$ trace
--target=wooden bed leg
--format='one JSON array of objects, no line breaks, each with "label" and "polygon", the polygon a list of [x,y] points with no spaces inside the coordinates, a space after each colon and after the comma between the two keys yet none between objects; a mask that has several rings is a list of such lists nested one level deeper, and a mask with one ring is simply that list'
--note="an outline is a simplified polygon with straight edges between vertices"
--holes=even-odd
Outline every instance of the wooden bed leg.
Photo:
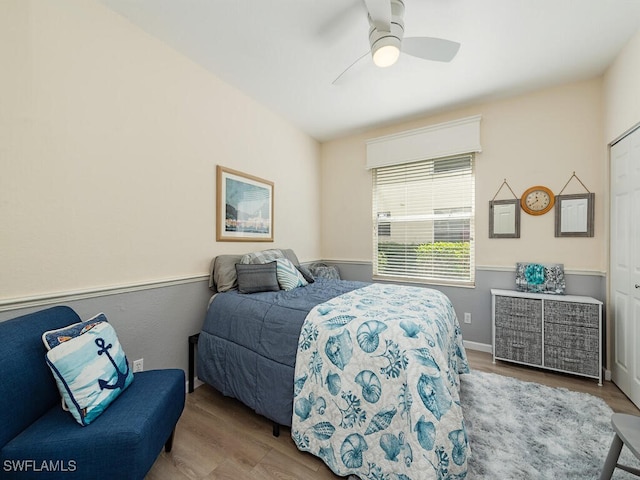
[{"label": "wooden bed leg", "polygon": [[169,453],[171,451],[172,447],[175,430],[175,428],[174,428],[171,433],[164,446],[165,452]]},{"label": "wooden bed leg", "polygon": [[273,425],[273,436],[275,437],[279,437],[280,433],[280,426],[278,423],[274,422]]}]

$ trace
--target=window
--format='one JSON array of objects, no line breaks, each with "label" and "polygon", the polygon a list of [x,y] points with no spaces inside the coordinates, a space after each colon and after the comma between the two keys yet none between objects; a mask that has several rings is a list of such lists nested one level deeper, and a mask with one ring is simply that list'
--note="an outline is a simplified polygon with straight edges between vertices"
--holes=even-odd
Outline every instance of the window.
[{"label": "window", "polygon": [[434,211],[435,215],[434,226],[434,242],[468,242],[470,239],[470,220],[468,215],[471,211],[470,207],[464,208],[438,209]]},{"label": "window", "polygon": [[390,216],[389,210],[384,212],[378,212],[377,215],[378,219],[377,224],[377,236],[391,236],[391,224],[384,220]]},{"label": "window", "polygon": [[473,153],[449,157],[375,168],[373,172],[374,264],[374,277],[394,280],[470,286],[474,284],[474,204],[475,190]]}]

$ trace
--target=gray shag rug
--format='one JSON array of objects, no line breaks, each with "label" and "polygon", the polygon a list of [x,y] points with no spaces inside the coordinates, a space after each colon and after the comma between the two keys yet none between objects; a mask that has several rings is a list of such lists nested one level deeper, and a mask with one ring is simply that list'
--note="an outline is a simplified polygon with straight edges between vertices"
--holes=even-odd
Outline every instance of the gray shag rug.
[{"label": "gray shag rug", "polygon": [[[614,413],[604,400],[591,395],[519,380],[510,377],[473,370],[470,374],[461,375],[461,400],[471,451],[466,480],[577,480],[598,479],[614,435],[609,418]],[[640,461],[624,446],[619,460],[623,464],[640,468]],[[616,468],[612,480],[639,479],[629,473]],[[348,480],[359,480],[354,476],[350,476]]]},{"label": "gray shag rug", "polygon": [[[606,402],[598,397],[561,388],[554,388],[505,376],[477,371],[461,376],[461,400],[471,451],[467,479],[508,480],[541,479],[598,479],[613,437],[610,419],[613,412]],[[640,463],[625,446],[619,459],[623,464],[640,467]],[[612,478],[618,480],[639,478],[617,468]]]}]

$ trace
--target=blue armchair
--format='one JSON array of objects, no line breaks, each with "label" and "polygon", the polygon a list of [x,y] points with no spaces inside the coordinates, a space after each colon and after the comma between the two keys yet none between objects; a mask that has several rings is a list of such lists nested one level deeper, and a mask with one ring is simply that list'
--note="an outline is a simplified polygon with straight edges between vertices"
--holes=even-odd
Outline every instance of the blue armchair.
[{"label": "blue armchair", "polygon": [[184,407],[185,397],[185,376],[183,371],[175,369],[145,371],[134,374],[134,381],[88,426],[80,426],[70,414],[61,408],[60,396],[52,373],[45,361],[46,350],[41,337],[43,332],[80,322],[78,315],[70,307],[54,307],[0,323],[0,478],[17,479],[102,479],[106,478],[129,479],[142,479],[152,466],[164,446],[167,452],[171,450],[174,429]]}]

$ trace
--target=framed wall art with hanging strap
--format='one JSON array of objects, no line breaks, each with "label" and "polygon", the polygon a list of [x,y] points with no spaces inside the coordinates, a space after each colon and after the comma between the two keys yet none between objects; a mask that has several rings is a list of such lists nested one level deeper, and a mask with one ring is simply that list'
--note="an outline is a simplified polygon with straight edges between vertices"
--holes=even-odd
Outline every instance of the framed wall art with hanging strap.
[{"label": "framed wall art with hanging strap", "polygon": [[[582,181],[574,173],[556,197],[555,208],[555,237],[594,237],[594,208],[595,194],[589,191]],[[568,185],[575,178],[586,191],[586,193],[572,194],[562,194]]]},{"label": "framed wall art with hanging strap", "polygon": [[[490,202],[489,215],[489,238],[520,238],[520,212],[519,201],[511,188],[505,178],[500,187]],[[496,199],[500,191],[505,184],[515,199],[497,200]]]}]

